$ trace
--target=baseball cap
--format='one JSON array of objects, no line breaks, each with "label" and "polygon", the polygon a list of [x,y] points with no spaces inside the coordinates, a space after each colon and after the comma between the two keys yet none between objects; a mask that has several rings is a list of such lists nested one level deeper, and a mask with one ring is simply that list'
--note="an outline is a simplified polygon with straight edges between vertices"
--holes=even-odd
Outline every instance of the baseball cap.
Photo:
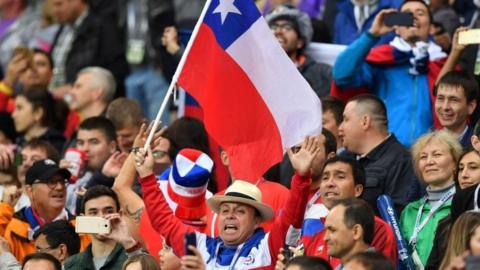
[{"label": "baseball cap", "polygon": [[58,175],[62,176],[65,180],[70,180],[71,174],[67,169],[60,168],[54,161],[49,159],[44,159],[46,160],[41,160],[37,161],[28,169],[26,173],[26,177],[25,181],[26,185],[32,185],[37,179],[41,182],[46,182],[52,178],[53,176]]}]

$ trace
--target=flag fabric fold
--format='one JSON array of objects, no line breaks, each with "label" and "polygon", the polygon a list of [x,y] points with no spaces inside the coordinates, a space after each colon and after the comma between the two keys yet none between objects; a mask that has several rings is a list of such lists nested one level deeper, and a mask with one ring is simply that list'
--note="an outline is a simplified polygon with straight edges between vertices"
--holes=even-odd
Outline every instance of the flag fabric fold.
[{"label": "flag fabric fold", "polygon": [[192,37],[192,43],[178,80],[178,84],[196,99],[202,108],[204,123],[208,132],[224,149],[228,153],[232,174],[235,178],[254,182],[273,165],[281,161],[285,149],[301,142],[304,136],[318,134],[321,130],[321,107],[319,99],[280,46],[253,2],[249,0],[211,0],[196,34]]}]

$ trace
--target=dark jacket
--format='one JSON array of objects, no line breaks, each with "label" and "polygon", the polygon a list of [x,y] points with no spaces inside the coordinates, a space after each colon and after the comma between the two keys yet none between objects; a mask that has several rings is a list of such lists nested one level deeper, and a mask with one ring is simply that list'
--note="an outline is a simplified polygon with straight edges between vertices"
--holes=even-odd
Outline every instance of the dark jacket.
[{"label": "dark jacket", "polygon": [[[62,133],[56,129],[52,128],[48,128],[46,132],[39,137],[37,138],[48,142],[54,146],[59,153],[62,153],[63,148],[66,140]],[[18,136],[16,143],[19,145],[23,145],[27,142],[23,136],[19,137]]]},{"label": "dark jacket", "polygon": [[[124,94],[124,80],[129,71],[128,65],[125,58],[125,47],[124,42],[121,38],[119,30],[115,25],[113,20],[103,18],[93,12],[89,12],[87,16],[79,27],[70,50],[67,57],[65,70],[66,80],[69,84],[75,81],[78,72],[83,68],[91,66],[99,66],[107,69],[111,71],[116,79],[117,87],[117,91],[116,96]],[[56,45],[61,32],[65,26],[61,26],[56,34],[52,47],[52,52]]]},{"label": "dark jacket", "polygon": [[[95,270],[94,262],[93,261],[92,247],[90,244],[84,251],[73,256],[67,259],[64,265],[64,270]],[[122,265],[127,259],[127,255],[124,249],[121,245],[117,244],[108,257],[104,265],[99,270],[113,270],[122,269]]]},{"label": "dark jacket", "polygon": [[410,154],[406,148],[398,141],[393,133],[389,137],[363,157],[357,159],[365,170],[366,178],[366,184],[363,193],[362,198],[366,200],[378,214],[377,206],[377,198],[382,194],[388,194],[392,199],[399,214],[408,201],[409,190],[413,183],[416,179]]},{"label": "dark jacket", "polygon": [[432,249],[426,265],[425,266],[425,270],[435,270],[439,269],[441,263],[444,257],[446,250],[451,227],[451,216],[449,215],[442,219],[438,224],[436,231]]},{"label": "dark jacket", "polygon": [[329,95],[330,91],[330,86],[332,78],[332,67],[326,64],[318,63],[309,57],[305,56],[304,61],[298,68],[300,72],[307,81],[318,96],[321,97]]}]

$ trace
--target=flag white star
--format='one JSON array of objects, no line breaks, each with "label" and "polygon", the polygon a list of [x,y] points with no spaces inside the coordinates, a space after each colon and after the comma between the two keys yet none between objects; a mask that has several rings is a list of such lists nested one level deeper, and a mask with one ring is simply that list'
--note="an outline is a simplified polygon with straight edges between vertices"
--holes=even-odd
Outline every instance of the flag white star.
[{"label": "flag white star", "polygon": [[235,13],[241,15],[241,13],[238,9],[233,3],[236,0],[220,0],[219,3],[219,4],[213,12],[213,14],[220,13],[221,17],[221,19],[222,25],[229,13]]}]

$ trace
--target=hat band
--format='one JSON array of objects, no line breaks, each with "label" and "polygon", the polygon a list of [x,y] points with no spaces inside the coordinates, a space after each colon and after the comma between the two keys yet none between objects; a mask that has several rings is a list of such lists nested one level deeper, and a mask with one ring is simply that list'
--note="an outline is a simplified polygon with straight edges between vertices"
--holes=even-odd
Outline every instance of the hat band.
[{"label": "hat band", "polygon": [[183,196],[174,191],[169,182],[167,185],[167,189],[168,195],[173,201],[179,205],[182,205],[188,207],[194,207],[199,205],[205,202],[205,192],[196,195],[191,197]]},{"label": "hat band", "polygon": [[256,202],[258,201],[252,197],[242,193],[236,192],[229,192],[224,195],[226,196],[230,196],[244,198],[252,200]]}]

